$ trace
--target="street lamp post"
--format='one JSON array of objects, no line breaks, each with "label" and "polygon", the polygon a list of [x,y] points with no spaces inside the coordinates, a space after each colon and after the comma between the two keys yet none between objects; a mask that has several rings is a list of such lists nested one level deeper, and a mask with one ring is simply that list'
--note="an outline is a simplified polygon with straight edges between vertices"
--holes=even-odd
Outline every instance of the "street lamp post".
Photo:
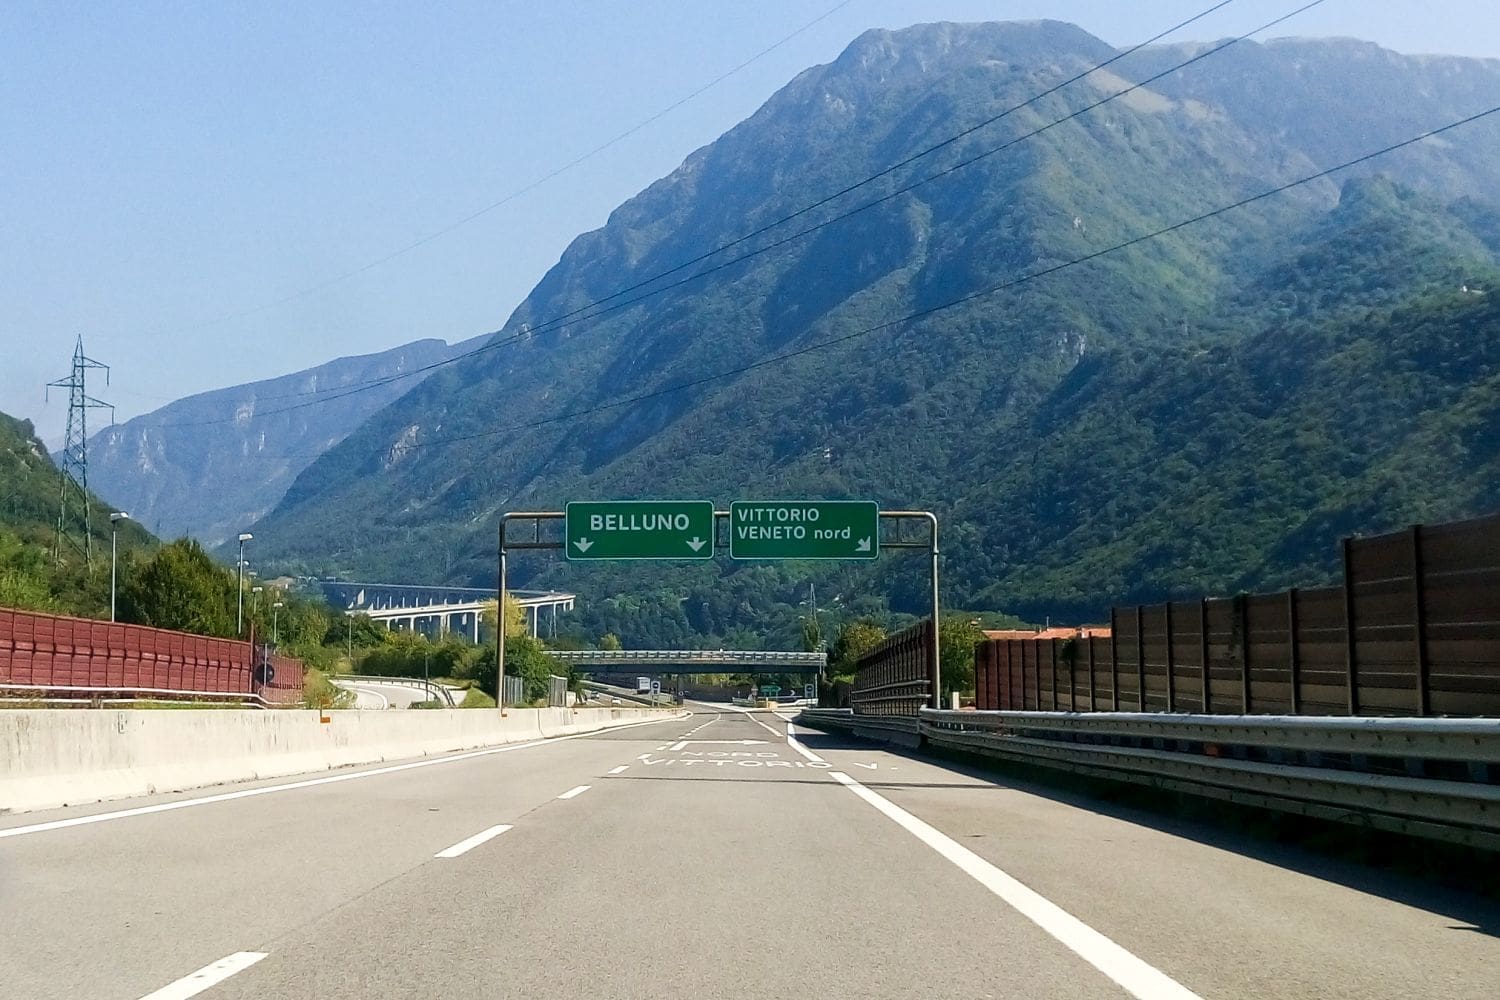
[{"label": "street lamp post", "polygon": [[237,635],[243,635],[243,579],[245,563],[244,555],[245,543],[253,539],[253,534],[246,532],[238,534],[239,550],[239,558],[237,568]]},{"label": "street lamp post", "polygon": [[111,613],[110,622],[116,622],[116,592],[117,570],[117,534],[119,521],[130,519],[127,512],[114,512],[109,515],[111,526]]},{"label": "street lamp post", "polygon": [[277,601],[272,604],[273,610],[273,645],[279,645],[279,626],[278,622],[279,616],[279,610],[285,606],[283,602]]},{"label": "street lamp post", "polygon": [[[259,597],[264,587],[252,585],[251,589],[252,597],[252,615],[258,618],[259,608]],[[251,577],[252,583],[255,575],[253,570],[248,575]]]}]

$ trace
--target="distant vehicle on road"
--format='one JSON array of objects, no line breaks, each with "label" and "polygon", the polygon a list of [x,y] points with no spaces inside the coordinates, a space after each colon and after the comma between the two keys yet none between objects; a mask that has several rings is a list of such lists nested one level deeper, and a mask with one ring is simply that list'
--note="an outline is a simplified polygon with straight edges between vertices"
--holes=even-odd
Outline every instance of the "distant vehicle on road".
[{"label": "distant vehicle on road", "polygon": [[638,677],[636,690],[637,694],[650,693],[652,689],[651,680],[649,677]]}]

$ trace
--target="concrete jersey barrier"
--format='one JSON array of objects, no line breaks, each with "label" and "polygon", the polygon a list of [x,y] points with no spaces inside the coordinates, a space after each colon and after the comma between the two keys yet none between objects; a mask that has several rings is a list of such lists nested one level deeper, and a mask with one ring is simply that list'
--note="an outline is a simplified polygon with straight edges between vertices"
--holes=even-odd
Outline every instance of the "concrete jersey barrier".
[{"label": "concrete jersey barrier", "polygon": [[442,709],[410,712],[207,710],[0,710],[0,815],[180,790],[230,782],[263,779],[587,732],[675,714],[641,708],[541,709],[495,710]]}]

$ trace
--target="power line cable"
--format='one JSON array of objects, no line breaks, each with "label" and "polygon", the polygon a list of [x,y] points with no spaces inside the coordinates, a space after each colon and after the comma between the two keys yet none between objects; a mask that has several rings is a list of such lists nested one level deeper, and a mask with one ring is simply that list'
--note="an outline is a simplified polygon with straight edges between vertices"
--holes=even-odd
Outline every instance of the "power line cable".
[{"label": "power line cable", "polygon": [[[815,232],[883,204],[936,180],[945,177],[1081,116],[1249,38],[1326,1],[1312,0],[1306,5],[1271,21],[1243,35],[1235,37],[1195,55],[1188,59],[1046,124],[905,185],[879,197],[745,253],[638,296],[583,315],[592,305],[581,306],[567,314],[531,328],[523,339],[554,329],[564,321],[577,317],[581,321],[592,320],[787,245]],[[486,349],[492,345],[485,345],[475,351]],[[600,301],[607,303],[612,296]]]},{"label": "power line cable", "polygon": [[[752,231],[687,260],[539,324],[523,335],[517,335],[498,341],[491,341],[464,354],[406,373],[370,380],[369,384],[374,387],[473,357],[483,352],[523,340],[550,329],[591,309],[638,290],[720,254],[764,234],[870,184],[957,142],[1085,78],[1227,6],[1235,0],[1220,0],[1215,4],[1137,44],[1119,52],[1107,59],[999,113],[968,127],[893,164],[814,201]],[[1257,29],[1250,35],[1264,30],[1308,8],[1304,7]],[[1194,57],[1190,62],[1203,58],[1216,49]],[[823,226],[838,221],[846,215],[826,221]],[[1315,0],[1307,7],[1316,6],[1325,0]],[[664,291],[678,285],[674,283],[659,290]],[[640,301],[643,296],[631,300],[629,304]],[[732,262],[747,259],[748,254]],[[798,235],[802,235],[815,230],[809,229]],[[1135,89],[1150,81],[1142,81]],[[1122,91],[1117,97],[1130,91]],[[713,272],[706,271],[697,276]]]},{"label": "power line cable", "polygon": [[1192,217],[1069,260],[995,284],[937,305],[906,314],[901,317],[720,372],[628,397],[565,413],[470,434],[412,443],[411,449],[470,441],[580,418],[734,377],[907,324],[984,297],[1028,283],[1198,224],[1480,120],[1500,112],[1500,104],[1485,110],[1363,155]]},{"label": "power line cable", "polygon": [[308,296],[367,272],[430,243],[525,195],[637,133],[765,57],[849,5],[854,0],[844,0],[693,91],[614,136],[527,184],[445,226],[400,247],[376,259],[274,300],[252,308],[222,315],[181,328],[178,332],[190,332],[255,315]]},{"label": "power line cable", "polygon": [[[745,235],[680,264],[507,337],[492,340],[468,352],[407,371],[344,386],[271,398],[288,398],[326,391],[332,395],[267,411],[256,416],[269,416],[340,399],[425,373],[555,330],[572,318],[585,323],[774,250],[954,172],[1128,94],[1325,2],[1314,0],[1247,33],[1235,37],[1055,121],[878,198],[748,252],[632,298],[611,303],[619,297],[652,284],[780,226],[948,145],[1013,113],[1226,6],[1234,0],[1222,0],[1209,8],[985,121],[971,127],[896,164]],[[194,427],[233,422],[233,417],[163,425],[165,427]]]}]

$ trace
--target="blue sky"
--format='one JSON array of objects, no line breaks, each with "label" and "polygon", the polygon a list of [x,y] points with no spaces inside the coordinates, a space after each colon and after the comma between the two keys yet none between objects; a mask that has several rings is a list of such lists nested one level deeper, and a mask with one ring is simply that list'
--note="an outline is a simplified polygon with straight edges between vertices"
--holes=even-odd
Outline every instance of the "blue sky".
[{"label": "blue sky", "polygon": [[[56,394],[44,405],[43,384],[67,373],[74,338],[81,332],[90,355],[113,366],[112,386],[96,388],[126,418],[187,394],[278,374],[428,336],[457,341],[497,328],[578,233],[600,226],[612,208],[748,115],[799,70],[830,60],[862,30],[928,21],[1051,17],[1072,21],[1116,45],[1139,41],[1209,5],[1210,1],[976,0],[763,0],[752,4],[678,0],[445,3],[123,3],[8,0],[0,15],[0,411],[32,419],[50,442],[59,436],[67,405]],[[1402,51],[1500,57],[1500,15],[1492,0],[1329,0],[1271,34],[1363,37]],[[817,23],[716,86],[584,163],[410,252],[334,282],[499,200],[639,123],[826,13]],[[1239,0],[1182,34],[1200,40],[1240,33],[1296,6],[1295,0]]]}]

